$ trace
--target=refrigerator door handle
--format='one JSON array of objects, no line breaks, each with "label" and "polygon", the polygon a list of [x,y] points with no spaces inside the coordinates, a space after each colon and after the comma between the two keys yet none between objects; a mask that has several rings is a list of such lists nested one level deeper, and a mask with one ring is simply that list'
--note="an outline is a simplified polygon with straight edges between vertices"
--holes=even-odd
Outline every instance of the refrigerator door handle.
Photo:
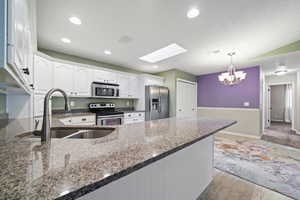
[{"label": "refrigerator door handle", "polygon": [[161,96],[159,96],[159,102],[158,107],[159,105],[158,112],[161,113]]}]

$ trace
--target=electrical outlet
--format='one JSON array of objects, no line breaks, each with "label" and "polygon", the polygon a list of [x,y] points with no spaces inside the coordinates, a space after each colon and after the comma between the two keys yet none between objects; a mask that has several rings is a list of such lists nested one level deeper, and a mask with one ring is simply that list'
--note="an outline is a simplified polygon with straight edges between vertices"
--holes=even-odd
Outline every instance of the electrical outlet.
[{"label": "electrical outlet", "polygon": [[75,105],[75,101],[71,101],[70,103],[71,107],[74,107]]},{"label": "electrical outlet", "polygon": [[245,102],[243,103],[244,107],[249,107],[250,106],[250,102]]},{"label": "electrical outlet", "polygon": [[128,102],[127,100],[126,105],[129,106],[130,104],[129,100]]}]

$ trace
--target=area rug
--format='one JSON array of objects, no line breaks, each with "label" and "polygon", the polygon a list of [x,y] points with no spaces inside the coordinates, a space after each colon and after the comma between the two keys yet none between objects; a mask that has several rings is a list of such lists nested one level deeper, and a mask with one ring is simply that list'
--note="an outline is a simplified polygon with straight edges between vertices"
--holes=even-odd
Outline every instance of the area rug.
[{"label": "area rug", "polygon": [[260,140],[246,139],[243,137],[228,137],[222,136],[216,136],[215,143],[214,165],[218,169],[237,176],[256,184],[270,189],[292,198],[300,200],[300,150],[295,148],[288,147]]}]

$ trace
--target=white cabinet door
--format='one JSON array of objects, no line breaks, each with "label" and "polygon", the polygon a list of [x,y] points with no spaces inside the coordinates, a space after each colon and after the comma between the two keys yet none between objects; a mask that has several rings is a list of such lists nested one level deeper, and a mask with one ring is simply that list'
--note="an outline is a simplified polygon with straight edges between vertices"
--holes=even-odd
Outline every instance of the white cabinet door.
[{"label": "white cabinet door", "polygon": [[77,96],[91,96],[91,92],[92,74],[92,70],[88,68],[82,67],[76,67],[74,71],[74,89],[73,93]]},{"label": "white cabinet door", "polygon": [[36,94],[35,96],[34,94],[34,114],[35,118],[37,116],[42,116],[43,114],[44,99],[45,95],[41,94],[40,95]]},{"label": "white cabinet door", "polygon": [[139,92],[139,81],[137,77],[138,76],[132,75],[130,76],[129,77],[129,83],[128,85],[129,91],[128,93],[130,98],[134,98],[138,99],[140,95]]},{"label": "white cabinet door", "polygon": [[[71,65],[62,63],[54,63],[55,67],[54,68],[54,86],[55,88],[59,88],[63,90],[69,95],[75,95],[73,91],[74,75],[74,69],[75,67]],[[57,95],[56,93],[55,95]]]},{"label": "white cabinet door", "polygon": [[18,70],[23,79],[27,84],[31,84],[31,75],[32,71],[30,70],[32,67],[30,60],[32,59],[31,34],[31,30],[29,14],[28,2],[24,0],[9,0],[8,3],[8,32],[9,30],[8,37],[8,62]]},{"label": "white cabinet door", "polygon": [[94,76],[93,80],[96,82],[109,83],[116,83],[117,81],[117,75],[116,73],[103,70],[94,70]]},{"label": "white cabinet door", "polygon": [[51,89],[54,87],[53,82],[53,75],[54,67],[51,61],[48,60],[39,56],[35,56],[34,59],[34,83],[35,93],[41,94],[45,94]]},{"label": "white cabinet door", "polygon": [[147,77],[145,81],[145,85],[153,85],[164,86],[164,81],[162,79],[154,78]]},{"label": "white cabinet door", "polygon": [[123,74],[119,74],[118,77],[119,90],[120,98],[128,98],[129,96],[128,90],[129,82],[128,76],[127,76]]}]

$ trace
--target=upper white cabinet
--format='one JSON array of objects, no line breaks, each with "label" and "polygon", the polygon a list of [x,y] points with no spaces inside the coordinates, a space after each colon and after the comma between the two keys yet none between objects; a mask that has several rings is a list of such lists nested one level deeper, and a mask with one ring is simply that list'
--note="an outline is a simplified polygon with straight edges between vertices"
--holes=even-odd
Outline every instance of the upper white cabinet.
[{"label": "upper white cabinet", "polygon": [[53,75],[54,67],[51,61],[49,61],[49,60],[39,56],[35,56],[34,59],[34,90],[36,94],[44,94],[54,87],[53,80]]},{"label": "upper white cabinet", "polygon": [[68,64],[55,62],[54,65],[54,86],[55,88],[59,88],[63,90],[69,95],[77,94],[73,91],[74,80],[74,76],[75,66],[70,65]]},{"label": "upper white cabinet", "polygon": [[119,74],[118,76],[119,92],[120,98],[128,98],[129,96],[129,89],[128,91],[129,84],[129,80],[127,75],[123,74]]},{"label": "upper white cabinet", "polygon": [[92,73],[92,69],[84,67],[76,66],[68,64],[55,62],[54,67],[54,87],[57,88],[63,89],[69,96],[87,97],[91,96],[91,91]]},{"label": "upper white cabinet", "polygon": [[[91,97],[91,83],[93,82],[112,83],[119,84],[120,94],[120,98],[135,99],[140,99],[140,103],[144,101],[145,85],[163,85],[164,82],[162,77],[150,75],[137,75],[124,72],[110,71],[103,69],[98,69],[91,66],[86,66],[70,62],[64,62],[39,53],[35,56],[34,63],[34,82],[35,94],[41,94],[45,95],[51,88],[59,88],[65,91],[69,96],[76,97]],[[61,96],[60,92],[53,95]]]},{"label": "upper white cabinet", "polygon": [[118,80],[117,81],[119,85],[120,93],[120,98],[138,98],[139,96],[138,87],[138,83],[139,83],[138,79],[136,75],[126,74],[121,74],[121,72],[118,76]]},{"label": "upper white cabinet", "polygon": [[117,73],[111,72],[112,71],[101,70],[95,69],[94,72],[94,79],[93,77],[94,82],[109,83],[117,83],[117,77],[118,79]]},{"label": "upper white cabinet", "polygon": [[31,27],[29,13],[29,6],[27,0],[9,0],[8,3],[8,46],[8,63],[15,67],[17,72],[21,77],[19,78],[23,79],[26,84],[32,84],[32,74],[33,64],[32,62],[33,58],[31,40]]},{"label": "upper white cabinet", "polygon": [[73,90],[77,96],[91,96],[91,91],[92,73],[93,69],[82,67],[77,67],[75,68],[74,77],[74,88]]},{"label": "upper white cabinet", "polygon": [[130,75],[129,78],[128,92],[130,97],[133,98],[139,98],[139,93],[140,95],[139,88],[139,81],[137,76],[135,75]]}]

